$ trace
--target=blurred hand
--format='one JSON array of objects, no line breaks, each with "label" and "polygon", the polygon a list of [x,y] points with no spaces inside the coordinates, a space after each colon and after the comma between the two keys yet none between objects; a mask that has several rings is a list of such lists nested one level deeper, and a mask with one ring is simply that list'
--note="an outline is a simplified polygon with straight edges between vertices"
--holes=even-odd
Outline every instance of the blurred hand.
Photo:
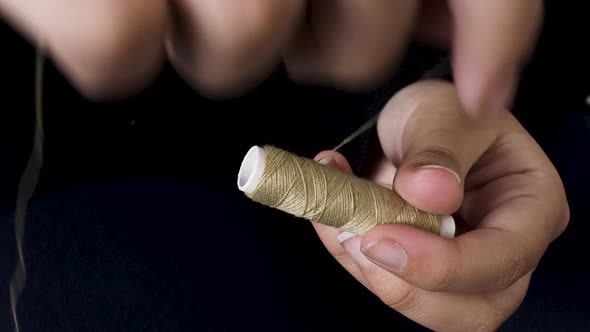
[{"label": "blurred hand", "polygon": [[452,51],[454,76],[463,107],[470,115],[478,115],[483,112],[503,110],[511,104],[521,69],[536,42],[543,16],[543,0],[526,0],[518,1],[504,0],[484,1],[462,0],[411,0],[377,1],[313,0],[308,3],[310,13],[306,24],[286,58],[287,67],[295,78],[331,84],[340,87],[356,89],[371,85],[391,76],[401,57],[410,38],[414,36],[420,41],[440,47],[450,47]]},{"label": "blurred hand", "polygon": [[414,36],[425,42],[452,47],[454,68],[460,98],[466,110],[472,114],[491,109],[501,109],[509,102],[514,91],[520,69],[535,42],[542,17],[542,0],[506,0],[484,1],[458,0],[405,0],[387,1],[365,0],[218,0],[214,1],[192,0],[58,0],[52,1],[30,0],[0,0],[0,13],[38,44],[42,44],[73,83],[88,97],[107,98],[132,93],[147,84],[158,72],[160,66],[167,57],[186,80],[198,91],[213,96],[228,96],[245,92],[266,76],[283,60],[291,76],[301,82],[323,83],[345,89],[356,90],[371,87],[393,74],[409,40]]},{"label": "blurred hand", "polygon": [[[454,214],[461,231],[455,239],[448,239],[405,225],[391,225],[376,227],[362,237],[320,225],[314,225],[322,241],[333,256],[360,282],[390,307],[420,324],[437,331],[493,331],[505,322],[520,305],[527,291],[531,276],[550,243],[563,232],[569,220],[569,208],[559,175],[538,145],[508,112],[487,113],[485,121],[475,121],[464,113],[454,86],[443,81],[423,81],[405,88],[392,98],[381,115],[378,125],[380,148],[369,166],[368,178],[399,193],[405,200],[419,209],[438,214]],[[350,167],[344,157],[336,152],[324,151],[315,158],[323,163],[350,173]]]}]

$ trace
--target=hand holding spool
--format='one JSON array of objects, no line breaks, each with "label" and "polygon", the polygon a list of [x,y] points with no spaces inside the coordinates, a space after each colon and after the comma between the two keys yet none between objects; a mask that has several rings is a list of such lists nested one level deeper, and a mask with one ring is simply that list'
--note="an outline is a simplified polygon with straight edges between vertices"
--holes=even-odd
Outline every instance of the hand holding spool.
[{"label": "hand holding spool", "polygon": [[[311,220],[327,220],[327,224],[365,235],[359,236],[317,223],[313,224],[323,244],[339,263],[362,284],[393,309],[431,330],[440,331],[460,331],[495,330],[517,309],[526,293],[532,273],[549,244],[564,231],[568,218],[568,204],[559,176],[541,149],[510,113],[495,113],[480,122],[466,116],[452,84],[439,81],[424,81],[405,88],[394,96],[382,112],[377,127],[382,154],[376,159],[366,177],[375,184],[390,185],[405,200],[404,205],[443,215],[454,213],[461,217],[466,231],[451,239],[405,225],[385,224],[371,228],[344,212],[352,199],[337,198],[339,194],[352,193],[343,184],[366,185],[364,180],[352,176],[344,156],[331,152],[318,154],[321,164],[270,148],[253,148],[246,157],[240,173],[239,187],[254,199]],[[271,181],[274,194],[279,183],[281,192],[286,193],[277,200],[267,200],[272,194],[258,191],[257,184]],[[285,166],[288,173],[275,178],[264,179],[268,163],[272,171]],[[312,185],[297,179],[299,173],[307,174]],[[327,214],[338,216],[333,219],[321,215],[332,207],[339,207]],[[335,180],[342,174],[349,174],[349,179],[342,182]],[[332,186],[339,188],[326,195],[325,189]],[[337,176],[329,173],[330,169],[340,170]],[[372,215],[368,220],[384,220]],[[328,202],[327,197],[333,198],[335,202]]]}]

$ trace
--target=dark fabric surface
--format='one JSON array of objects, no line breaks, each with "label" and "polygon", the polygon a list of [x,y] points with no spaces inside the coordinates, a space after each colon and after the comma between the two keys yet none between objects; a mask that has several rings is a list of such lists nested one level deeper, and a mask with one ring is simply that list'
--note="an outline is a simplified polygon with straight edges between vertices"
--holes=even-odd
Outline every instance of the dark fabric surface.
[{"label": "dark fabric surface", "polygon": [[563,121],[562,127],[555,127],[554,139],[547,151],[561,174],[567,193],[571,211],[570,225],[564,234],[550,246],[533,276],[527,297],[517,313],[505,326],[506,331],[586,331],[590,329],[590,306],[587,301],[590,296],[590,288],[587,281],[590,276],[590,257],[585,245],[590,229],[590,211],[588,204],[590,177],[586,166],[590,161],[590,153],[583,153],[579,151],[590,151],[590,128],[586,125],[585,116],[581,113],[570,113]]},{"label": "dark fabric surface", "polygon": [[385,323],[407,328],[413,324],[401,319],[372,297],[333,261],[314,236],[308,224],[287,218],[278,213],[249,204],[241,195],[226,193],[197,183],[153,181],[89,186],[43,197],[33,204],[28,226],[27,255],[30,278],[18,309],[23,331],[289,331],[376,330]]},{"label": "dark fabric surface", "polygon": [[590,23],[586,18],[590,10],[590,3],[586,1],[561,2],[557,1],[547,1],[547,16],[542,36],[532,63],[526,68],[517,103],[515,113],[544,149],[558,170],[564,183],[571,210],[570,225],[564,234],[550,246],[533,277],[528,295],[520,309],[503,329],[510,331],[590,331],[590,306],[587,301],[590,291],[587,281],[590,276],[590,256],[585,245],[590,227],[590,210],[587,205],[590,194],[590,175],[586,166],[590,161],[590,128],[587,124],[590,113],[590,105],[585,102],[590,93],[590,49],[582,45],[590,28]]}]

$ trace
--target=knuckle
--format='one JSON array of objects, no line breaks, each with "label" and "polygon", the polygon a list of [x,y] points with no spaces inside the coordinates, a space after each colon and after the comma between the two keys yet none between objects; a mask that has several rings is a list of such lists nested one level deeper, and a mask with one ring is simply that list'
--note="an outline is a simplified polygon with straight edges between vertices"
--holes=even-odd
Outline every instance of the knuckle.
[{"label": "knuckle", "polygon": [[489,313],[483,318],[475,324],[473,331],[480,332],[491,332],[496,331],[501,325],[504,319],[504,314],[502,311],[495,308],[491,308]]},{"label": "knuckle", "polygon": [[449,289],[453,286],[455,279],[455,272],[454,274],[455,269],[454,264],[450,264],[443,268],[434,280],[432,287],[432,290],[436,291],[440,291]]},{"label": "knuckle", "polygon": [[348,259],[350,259],[350,257],[347,252],[340,248],[337,250],[335,250],[331,248],[329,248],[330,253],[338,262]]},{"label": "knuckle", "polygon": [[516,304],[512,302],[500,301],[492,295],[487,297],[486,302],[479,314],[474,315],[474,319],[470,325],[472,326],[471,331],[486,332],[497,331],[517,308]]},{"label": "knuckle", "polygon": [[501,273],[499,273],[497,280],[497,287],[501,289],[505,289],[512,285],[514,282],[521,278],[528,265],[527,254],[525,250],[520,247],[518,249],[514,250],[505,256],[503,263],[504,268]]},{"label": "knuckle", "polygon": [[399,312],[407,314],[415,310],[420,306],[418,293],[416,288],[410,286],[406,286],[400,292],[395,295],[391,295],[384,298],[383,297],[383,301],[386,305]]},{"label": "knuckle", "polygon": [[556,203],[552,210],[555,211],[552,215],[552,232],[550,233],[551,239],[547,240],[553,241],[564,233],[569,225],[571,214],[569,203],[564,187],[563,183],[557,171],[554,170],[552,181],[548,183],[547,189],[555,192],[552,201]]},{"label": "knuckle", "polygon": [[568,226],[570,221],[571,213],[569,205],[566,201],[563,206],[563,211],[562,216],[559,222],[558,229],[558,236],[565,232]]}]

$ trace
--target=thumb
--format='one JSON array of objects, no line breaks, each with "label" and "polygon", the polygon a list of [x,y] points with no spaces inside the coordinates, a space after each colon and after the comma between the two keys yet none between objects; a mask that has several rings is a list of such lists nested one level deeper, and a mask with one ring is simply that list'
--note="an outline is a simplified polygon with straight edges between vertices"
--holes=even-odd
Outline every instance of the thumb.
[{"label": "thumb", "polygon": [[392,161],[398,169],[393,184],[395,191],[409,203],[419,209],[438,214],[450,214],[456,212],[462,203],[465,177],[472,165],[494,141],[495,135],[489,130],[485,130],[480,119],[476,120],[468,117],[462,108],[456,91],[453,85],[447,82],[433,80],[416,83],[402,90],[392,98],[381,114],[378,125],[379,138],[386,157]]}]

